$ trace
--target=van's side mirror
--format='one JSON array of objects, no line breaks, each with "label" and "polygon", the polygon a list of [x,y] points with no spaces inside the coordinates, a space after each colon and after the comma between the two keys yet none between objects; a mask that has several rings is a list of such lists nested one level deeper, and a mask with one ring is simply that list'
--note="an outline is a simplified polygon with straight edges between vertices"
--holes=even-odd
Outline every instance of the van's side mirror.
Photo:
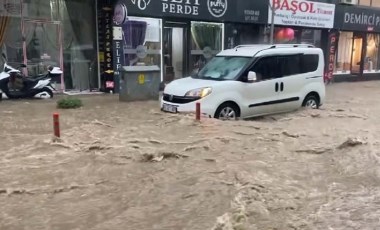
[{"label": "van's side mirror", "polygon": [[255,72],[251,71],[249,71],[247,78],[247,82],[251,82],[250,83],[258,81],[257,80],[257,76]]}]

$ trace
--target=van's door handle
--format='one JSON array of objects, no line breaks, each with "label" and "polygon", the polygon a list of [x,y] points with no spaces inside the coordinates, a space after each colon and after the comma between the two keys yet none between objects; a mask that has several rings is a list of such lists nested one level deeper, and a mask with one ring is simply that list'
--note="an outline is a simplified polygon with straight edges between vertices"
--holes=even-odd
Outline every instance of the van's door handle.
[{"label": "van's door handle", "polygon": [[278,92],[279,88],[279,84],[277,82],[275,85],[275,92]]},{"label": "van's door handle", "polygon": [[281,82],[280,87],[280,91],[283,91],[284,89],[284,84],[285,83]]}]

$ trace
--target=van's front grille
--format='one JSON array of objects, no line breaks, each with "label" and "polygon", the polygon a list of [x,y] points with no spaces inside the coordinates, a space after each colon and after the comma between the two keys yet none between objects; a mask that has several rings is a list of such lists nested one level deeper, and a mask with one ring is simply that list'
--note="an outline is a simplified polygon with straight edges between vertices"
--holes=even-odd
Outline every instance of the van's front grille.
[{"label": "van's front grille", "polygon": [[180,96],[165,94],[163,94],[163,101],[179,104],[184,104],[193,102],[200,99],[199,97],[190,97]]}]

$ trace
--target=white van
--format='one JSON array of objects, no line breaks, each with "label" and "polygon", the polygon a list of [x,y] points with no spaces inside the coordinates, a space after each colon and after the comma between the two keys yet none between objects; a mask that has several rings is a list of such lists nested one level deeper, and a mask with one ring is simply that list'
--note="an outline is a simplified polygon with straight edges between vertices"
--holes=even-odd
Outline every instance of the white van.
[{"label": "white van", "polygon": [[192,76],[176,80],[170,83],[165,87],[163,95],[160,101],[162,111],[174,113],[187,112],[194,112],[196,108],[196,102],[200,102],[202,115],[222,119],[248,118],[258,116],[293,111],[303,106],[318,109],[325,101],[325,86],[323,77],[324,69],[324,58],[322,49],[306,44],[279,44],[277,45],[242,45],[232,49],[222,51],[209,61],[207,65],[196,74]]}]

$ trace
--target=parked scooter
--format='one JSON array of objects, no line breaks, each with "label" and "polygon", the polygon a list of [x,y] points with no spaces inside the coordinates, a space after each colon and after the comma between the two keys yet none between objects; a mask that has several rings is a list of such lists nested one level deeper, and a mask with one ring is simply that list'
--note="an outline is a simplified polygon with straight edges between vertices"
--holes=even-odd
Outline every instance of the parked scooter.
[{"label": "parked scooter", "polygon": [[[1,90],[9,99],[34,98],[53,98],[53,91],[55,90],[51,83],[51,77],[59,77],[63,72],[59,67],[55,67],[49,66],[47,74],[29,77],[25,77],[21,72],[21,71],[12,67],[7,64],[7,59],[5,54],[1,54],[5,62],[3,70],[0,74],[0,94]],[[25,65],[21,65],[20,68],[25,68]]]}]

